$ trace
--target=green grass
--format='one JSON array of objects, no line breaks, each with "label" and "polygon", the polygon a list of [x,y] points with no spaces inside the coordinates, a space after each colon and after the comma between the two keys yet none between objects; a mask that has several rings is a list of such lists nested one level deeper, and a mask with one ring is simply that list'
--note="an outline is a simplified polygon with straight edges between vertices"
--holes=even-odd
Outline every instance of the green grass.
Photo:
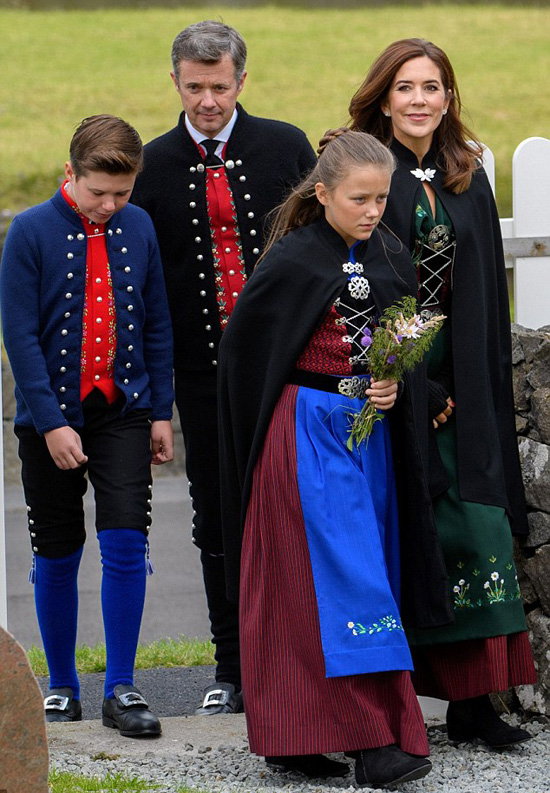
[{"label": "green grass", "polygon": [[447,51],[455,67],[470,125],[496,155],[498,201],[502,217],[511,215],[511,160],[514,149],[526,136],[548,136],[550,128],[547,76],[550,72],[550,8],[489,5],[432,5],[416,4],[372,8],[366,5],[352,8],[224,7],[145,9],[101,9],[94,11],[50,11],[0,10],[0,23],[3,33],[0,54],[0,117],[2,129],[2,157],[0,167],[0,209],[25,207],[48,197],[58,184],[73,128],[84,116],[99,112],[116,113],[135,125],[146,141],[173,126],[181,106],[171,83],[169,53],[174,35],[187,24],[205,17],[220,18],[242,31],[249,47],[249,77],[242,96],[243,104],[254,114],[284,119],[303,127],[314,146],[325,129],[346,122],[348,102],[375,56],[394,39],[407,36],[423,36],[432,39]]},{"label": "green grass", "polygon": [[127,791],[131,793],[137,793],[141,791],[152,791],[160,789],[160,785],[150,784],[133,777],[128,777],[121,774],[109,774],[102,778],[90,778],[65,772],[58,773],[54,768],[49,775],[49,782],[51,793],[123,793]]},{"label": "green grass", "polygon": [[[214,664],[214,647],[210,641],[181,638],[179,640],[165,639],[156,641],[148,645],[138,645],[135,669],[145,669],[167,667],[209,665]],[[106,652],[104,644],[99,644],[93,647],[82,645],[78,646],[76,652],[76,663],[78,673],[104,672],[106,667]],[[48,676],[48,671],[44,651],[33,646],[27,651],[27,656],[32,669],[36,676]]]}]

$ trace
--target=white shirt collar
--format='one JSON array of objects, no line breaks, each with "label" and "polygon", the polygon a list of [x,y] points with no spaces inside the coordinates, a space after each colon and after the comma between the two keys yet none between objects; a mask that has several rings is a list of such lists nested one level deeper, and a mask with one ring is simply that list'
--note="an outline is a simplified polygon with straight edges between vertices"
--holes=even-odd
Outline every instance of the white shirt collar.
[{"label": "white shirt collar", "polygon": [[[221,153],[232,132],[237,119],[238,113],[236,107],[231,118],[227,125],[214,136],[216,140],[220,141],[215,153],[221,160]],[[190,122],[186,113],[184,117],[186,128],[193,139],[198,145],[205,139],[205,135],[194,128]],[[204,147],[200,147],[204,150]]]}]

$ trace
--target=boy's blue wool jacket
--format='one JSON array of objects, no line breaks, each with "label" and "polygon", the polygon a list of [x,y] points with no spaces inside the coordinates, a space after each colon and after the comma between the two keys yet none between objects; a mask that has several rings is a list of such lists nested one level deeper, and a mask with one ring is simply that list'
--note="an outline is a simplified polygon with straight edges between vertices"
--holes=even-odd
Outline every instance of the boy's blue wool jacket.
[{"label": "boy's blue wool jacket", "polygon": [[[81,427],[83,422],[80,394],[80,363],[85,285],[87,241],[82,221],[58,191],[51,199],[18,215],[11,224],[4,247],[0,277],[0,292],[4,341],[16,383],[17,410],[15,424],[34,427],[41,434],[62,426]],[[137,207],[128,204],[106,224],[106,242],[115,300],[117,344],[115,363],[115,382],[126,398],[123,411],[150,407],[153,421],[171,419],[173,398],[172,371],[172,338],[168,307],[158,247],[152,223],[148,215]]]}]

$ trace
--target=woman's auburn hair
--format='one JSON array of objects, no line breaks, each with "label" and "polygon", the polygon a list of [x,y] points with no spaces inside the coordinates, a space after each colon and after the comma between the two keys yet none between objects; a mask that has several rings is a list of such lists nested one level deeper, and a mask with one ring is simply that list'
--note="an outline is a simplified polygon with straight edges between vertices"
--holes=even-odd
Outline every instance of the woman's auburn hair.
[{"label": "woman's auburn hair", "polygon": [[370,133],[386,145],[390,144],[393,138],[391,119],[383,114],[382,107],[397,73],[406,62],[414,58],[427,57],[435,63],[440,72],[444,89],[449,98],[448,109],[434,133],[434,143],[437,165],[444,172],[443,185],[456,195],[469,189],[474,171],[479,167],[484,147],[460,119],[462,104],[453,68],[445,52],[432,42],[417,38],[409,38],[393,42],[378,56],[370,68],[364,81],[351,100],[349,107],[350,121],[348,125],[350,129]]}]

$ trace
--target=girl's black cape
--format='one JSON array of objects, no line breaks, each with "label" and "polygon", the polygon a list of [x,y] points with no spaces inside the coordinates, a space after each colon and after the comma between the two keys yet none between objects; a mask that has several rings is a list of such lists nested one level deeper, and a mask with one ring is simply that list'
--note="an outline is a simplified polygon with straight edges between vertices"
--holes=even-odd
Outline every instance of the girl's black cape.
[{"label": "girl's black cape", "polygon": [[[301,352],[345,285],[347,277],[341,266],[349,259],[349,251],[343,239],[323,218],[308,226],[297,229],[279,240],[256,269],[240,296],[222,340],[218,366],[223,530],[228,596],[235,601],[238,596],[241,539],[250,495],[254,467],[276,404]],[[408,627],[431,627],[447,624],[453,620],[448,594],[446,570],[438,540],[423,461],[427,459],[428,428],[427,387],[424,369],[422,365],[407,375],[404,393],[398,404],[389,412],[398,482],[402,555],[402,619]],[[364,276],[369,279],[378,313],[407,294],[416,295],[417,285],[410,257],[397,239],[377,229],[369,240],[356,248],[357,260],[365,265]]]},{"label": "girl's black cape", "polygon": [[[438,167],[436,153],[432,148],[423,159],[422,169],[436,169],[431,184],[452,220],[457,242],[453,278],[451,318],[456,416],[459,489],[462,500],[503,507],[507,511],[513,534],[523,535],[528,533],[525,499],[518,452],[513,395],[510,315],[503,249],[498,215],[492,191],[485,172],[481,167],[475,172],[469,190],[457,195],[443,187],[443,173]],[[384,223],[409,247],[413,245],[415,208],[422,188],[420,180],[410,172],[419,167],[416,155],[395,139],[390,146],[398,162],[384,216]],[[442,492],[446,487],[440,459],[438,469],[433,460],[438,454],[436,445],[432,444],[432,474],[432,492]]]}]

